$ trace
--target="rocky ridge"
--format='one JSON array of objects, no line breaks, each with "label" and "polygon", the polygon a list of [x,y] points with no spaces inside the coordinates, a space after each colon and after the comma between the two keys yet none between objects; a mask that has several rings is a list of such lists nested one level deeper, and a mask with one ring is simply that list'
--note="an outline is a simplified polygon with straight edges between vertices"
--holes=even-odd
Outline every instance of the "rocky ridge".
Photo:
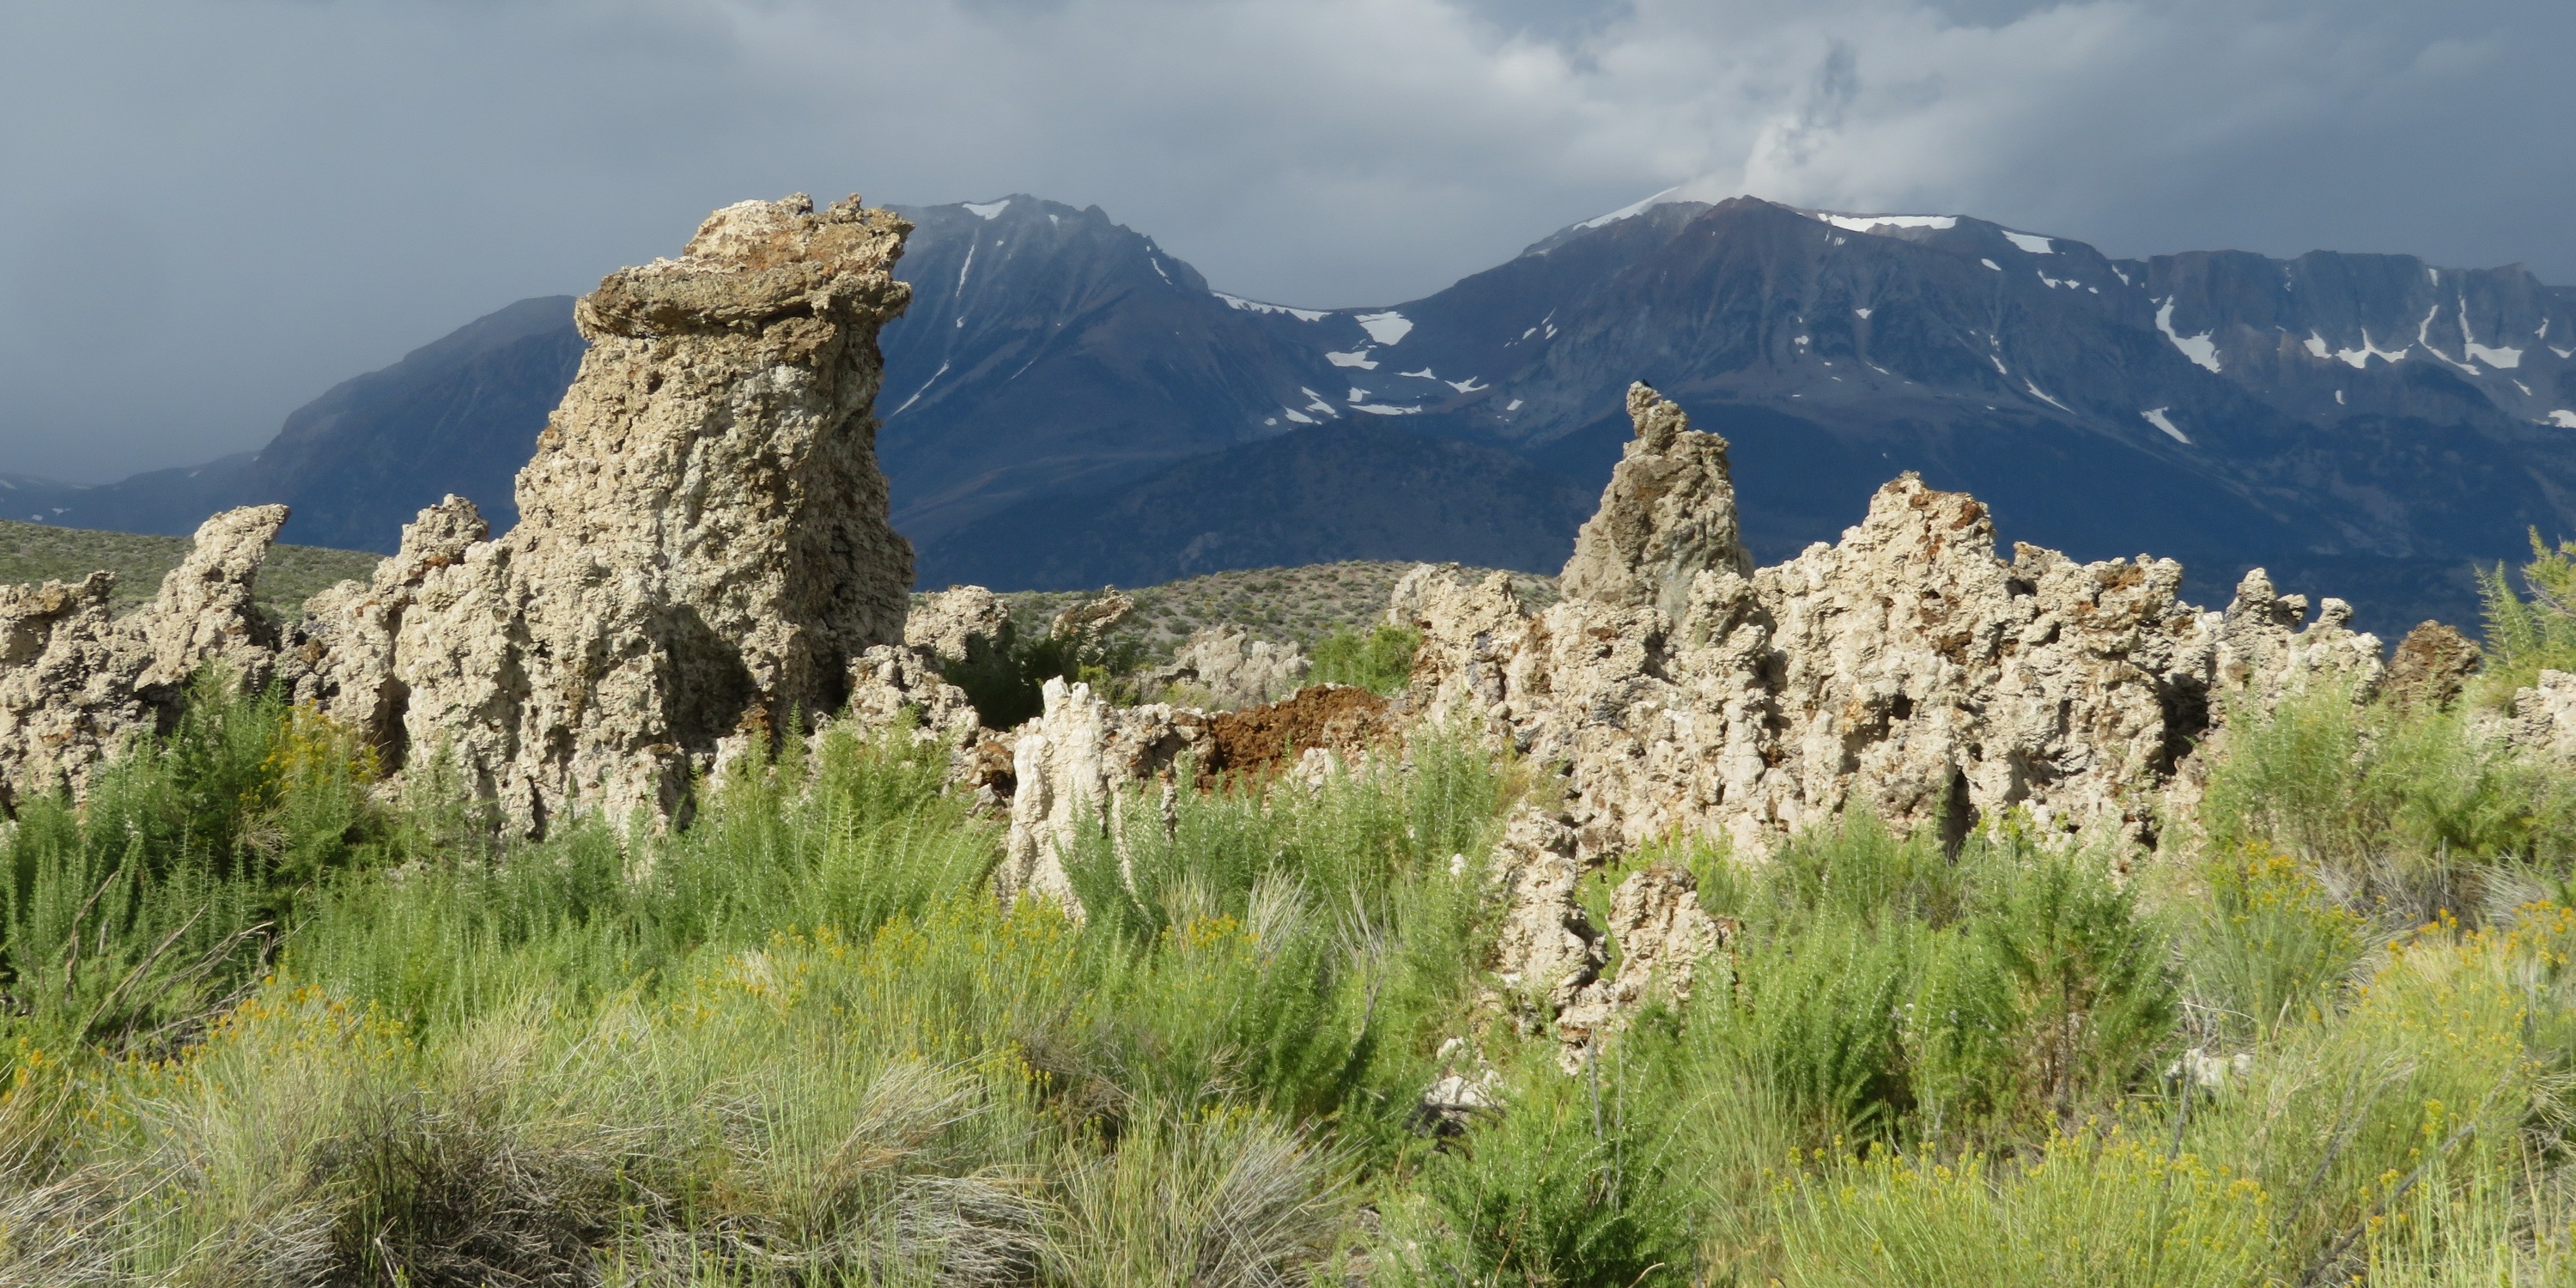
[{"label": "rocky ridge", "polygon": [[131,616],[111,617],[114,574],[99,571],[76,583],[0,586],[0,800],[13,814],[19,799],[61,790],[84,796],[95,767],[134,738],[165,727],[177,717],[187,684],[201,666],[222,666],[243,685],[265,685],[276,670],[278,629],[253,603],[253,585],[261,559],[287,516],[285,506],[239,508],[210,518],[199,528],[192,552],[164,577],[156,597]]},{"label": "rocky ridge", "polygon": [[2145,556],[2086,564],[2026,544],[2000,560],[1991,517],[1978,501],[1902,476],[1879,490],[1861,524],[1774,567],[1753,569],[1729,522],[1733,498],[1722,439],[1688,430],[1678,408],[1639,385],[1629,395],[1636,432],[1565,577],[1566,599],[1533,615],[1498,582],[1469,583],[1428,568],[1401,590],[1396,615],[1425,634],[1414,684],[1430,708],[1462,708],[1533,760],[1567,767],[1570,823],[1585,857],[1621,852],[1673,831],[1725,837],[1746,854],[1852,806],[1871,807],[1901,829],[1939,824],[1961,834],[1979,818],[2019,809],[2044,828],[2100,828],[2151,841],[2162,804],[2192,787],[2187,759],[2235,699],[2267,703],[2328,675],[2366,693],[2380,678],[2378,640],[2348,629],[2348,607],[2330,598],[2313,624],[2304,597],[2276,595],[2260,569],[2247,575],[2227,611],[2207,614],[2177,601],[2181,565]]}]

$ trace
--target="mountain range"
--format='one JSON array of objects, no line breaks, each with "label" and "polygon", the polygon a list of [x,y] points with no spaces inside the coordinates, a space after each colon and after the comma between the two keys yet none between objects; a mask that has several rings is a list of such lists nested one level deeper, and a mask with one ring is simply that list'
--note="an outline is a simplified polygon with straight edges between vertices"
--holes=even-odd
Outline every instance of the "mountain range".
[{"label": "mountain range", "polygon": [[[926,586],[969,580],[1005,589],[1148,583],[1217,569],[1360,558],[1432,558],[1545,571],[1561,563],[1627,435],[1621,391],[1645,379],[1731,441],[1748,546],[1772,561],[1857,522],[1870,491],[1903,469],[1988,501],[2005,536],[2094,558],[2150,552],[2184,559],[2191,595],[2221,604],[2245,567],[2266,565],[2286,588],[2353,599],[2365,626],[2390,634],[2425,616],[2474,617],[2472,565],[2516,558],[2534,527],[2551,539],[2576,531],[2576,289],[2544,285],[2520,267],[2456,270],[2397,254],[2204,252],[2115,260],[2080,242],[1961,216],[1843,214],[1741,198],[1715,203],[1655,199],[1555,232],[1506,262],[1420,300],[1364,308],[1302,309],[1235,297],[1104,212],[1021,196],[904,211],[918,226],[899,270],[916,292],[908,314],[887,328],[878,450]],[[453,490],[509,521],[509,482],[580,360],[567,296],[515,303],[301,408],[262,451],[87,489],[0,475],[0,516],[137,531],[182,532],[222,505],[283,499],[295,507],[289,540],[388,551],[409,514]]]}]

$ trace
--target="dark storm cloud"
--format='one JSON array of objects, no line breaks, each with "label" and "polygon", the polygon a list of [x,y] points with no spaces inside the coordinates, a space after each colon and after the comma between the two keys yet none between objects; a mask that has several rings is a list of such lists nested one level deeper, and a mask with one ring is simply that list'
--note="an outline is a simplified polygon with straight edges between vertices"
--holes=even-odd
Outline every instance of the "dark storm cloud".
[{"label": "dark storm cloud", "polygon": [[2576,8],[2555,0],[2476,0],[2444,6],[2329,0],[2030,3],[2025,0],[956,0],[658,0],[603,2],[225,0],[220,3],[17,3],[0,14],[0,470],[99,478],[254,447],[304,398],[513,298],[584,289],[608,268],[672,250],[710,207],[798,189],[923,204],[1028,191],[1108,209],[1241,294],[1320,306],[1403,300],[1494,262],[1554,228],[1674,184],[1842,208],[1976,213],[2131,254],[2198,246],[2415,251],[2452,264],[2527,261],[2552,280],[2576,282],[2569,54],[2576,51]]}]

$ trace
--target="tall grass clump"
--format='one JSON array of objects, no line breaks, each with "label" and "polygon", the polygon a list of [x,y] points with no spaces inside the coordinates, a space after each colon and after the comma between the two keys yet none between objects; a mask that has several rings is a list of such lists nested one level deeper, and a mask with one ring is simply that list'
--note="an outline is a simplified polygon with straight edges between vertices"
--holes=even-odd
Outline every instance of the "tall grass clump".
[{"label": "tall grass clump", "polygon": [[0,977],[20,1032],[41,1046],[115,1044],[185,1030],[209,1003],[250,979],[324,876],[362,867],[386,852],[393,832],[388,815],[370,799],[374,756],[346,731],[272,696],[242,696],[227,675],[199,676],[182,715],[168,737],[140,740],[96,771],[84,806],[57,795],[26,800],[0,848]]},{"label": "tall grass clump", "polygon": [[2237,1049],[2295,1020],[2315,1017],[2335,1008],[2375,937],[2370,923],[2286,854],[2255,841],[2201,862],[2197,880],[2176,891],[2184,925],[2183,969],[2199,1033],[2214,1044]]},{"label": "tall grass clump", "polygon": [[2562,871],[2576,856],[2576,786],[2566,775],[2522,757],[2500,739],[2473,737],[2464,714],[2356,704],[2347,690],[2325,686],[2284,698],[2270,714],[2242,711],[2230,719],[2226,751],[2211,773],[2201,818],[2216,849],[2271,845],[2331,883],[2352,903],[2401,927],[2419,924],[2447,912],[2473,917],[2511,907],[2518,884],[2494,880],[2499,872]]},{"label": "tall grass clump", "polygon": [[1671,1108],[1653,1062],[1595,1061],[1571,1077],[1534,1051],[1515,1070],[1498,1097],[1505,1108],[1426,1161],[1415,1193],[1390,1215],[1397,1242],[1385,1260],[1380,1282],[1401,1285],[1636,1285],[1689,1282],[1692,1247],[1690,1196],[1678,1173],[1687,1165],[1666,1122]]},{"label": "tall grass clump", "polygon": [[2533,558],[2518,571],[2528,598],[2517,592],[2503,565],[2478,573],[2486,620],[2484,667],[2474,693],[2486,705],[2502,707],[2516,689],[2534,684],[2541,669],[2576,669],[2576,542],[2563,542],[2554,548],[2544,543],[2536,528],[2529,534]]},{"label": "tall grass clump", "polygon": [[1729,988],[1693,1009],[1694,1064],[1721,1079],[1749,1077],[1765,1085],[1767,1106],[1804,1122],[1813,1139],[1973,1139],[1986,1132],[2042,1131],[2139,1083],[2168,1042],[2179,1010],[2167,927],[2114,879],[2108,855],[2045,845],[2009,828],[1974,832],[1953,860],[1929,833],[1899,839],[1865,817],[1794,839],[1733,909],[1744,928]]},{"label": "tall grass clump", "polygon": [[[1317,785],[1266,789],[1241,783],[1173,797],[1167,813],[1147,794],[1129,797],[1119,826],[1090,834],[1065,861],[1096,938],[1125,945],[1131,957],[1190,973],[1140,991],[1129,1023],[1151,1024],[1165,1033],[1153,1081],[1163,1093],[1199,1096],[1221,1087],[1303,1117],[1333,1119],[1349,1147],[1369,1152],[1400,1149],[1429,1069],[1430,1048],[1474,983],[1490,908],[1474,875],[1492,842],[1505,786],[1494,762],[1462,736],[1418,740],[1408,765],[1372,761],[1336,771]],[[1169,1037],[1202,1034],[1190,1044],[1172,1045]]]},{"label": "tall grass clump", "polygon": [[1318,640],[1311,651],[1312,667],[1309,674],[1310,682],[1340,684],[1367,689],[1383,696],[1391,695],[1408,685],[1422,636],[1412,628],[1384,624],[1368,631],[1349,629],[1336,631]]}]

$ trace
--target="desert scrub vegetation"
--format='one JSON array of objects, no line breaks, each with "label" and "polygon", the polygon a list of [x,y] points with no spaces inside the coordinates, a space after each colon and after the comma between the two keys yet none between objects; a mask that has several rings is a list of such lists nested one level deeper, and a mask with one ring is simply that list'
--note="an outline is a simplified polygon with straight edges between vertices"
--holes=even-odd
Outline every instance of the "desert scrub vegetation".
[{"label": "desert scrub vegetation", "polygon": [[[1394,583],[1416,564],[1396,561],[1347,561],[1338,563],[1219,572],[1129,591],[1137,606],[1120,633],[1146,662],[1169,662],[1178,646],[1200,627],[1231,626],[1275,643],[1293,643],[1310,652],[1325,638],[1339,633],[1365,634],[1383,621]],[[1017,622],[1043,624],[1056,611],[1100,593],[1085,591],[1020,591],[1004,595]],[[1558,598],[1554,577],[1513,571],[1513,587],[1525,602],[1542,607]],[[1470,575],[1482,577],[1495,569],[1469,569]]]},{"label": "desert scrub vegetation", "polygon": [[[152,599],[164,575],[179,564],[191,547],[188,538],[57,527],[49,524],[0,520],[0,584],[59,580],[76,582],[102,568],[117,574],[110,607],[120,615]],[[365,552],[292,545],[272,546],[253,588],[258,604],[274,617],[292,622],[306,599],[340,580],[369,578],[381,556]]]},{"label": "desert scrub vegetation", "polygon": [[[2563,780],[2475,736],[2476,711],[2397,710],[2322,691],[2232,715],[2202,803],[2150,852],[2047,834],[2016,815],[1902,836],[1857,813],[1756,855],[1673,837],[1585,879],[1596,919],[1627,870],[1672,864],[1732,931],[1683,998],[1660,994],[1570,1068],[1546,1021],[1506,998],[1490,968],[1501,897],[1483,868],[1507,812],[1548,798],[1552,774],[1447,730],[1308,784],[1292,776],[1135,796],[1063,856],[1085,913],[992,896],[1000,826],[945,790],[947,749],[839,723],[721,775],[680,831],[576,825],[537,843],[505,841],[432,748],[415,756],[407,804],[387,801],[368,751],[314,714],[207,682],[173,730],[117,760],[83,805],[29,799],[0,843],[0,1284],[1203,1285],[2271,1285],[2545,1285],[2576,1276],[2569,1091],[2576,1078],[2576,835]],[[1427,1114],[1423,1091],[1450,1077],[1481,1089],[1470,1113]]]}]

